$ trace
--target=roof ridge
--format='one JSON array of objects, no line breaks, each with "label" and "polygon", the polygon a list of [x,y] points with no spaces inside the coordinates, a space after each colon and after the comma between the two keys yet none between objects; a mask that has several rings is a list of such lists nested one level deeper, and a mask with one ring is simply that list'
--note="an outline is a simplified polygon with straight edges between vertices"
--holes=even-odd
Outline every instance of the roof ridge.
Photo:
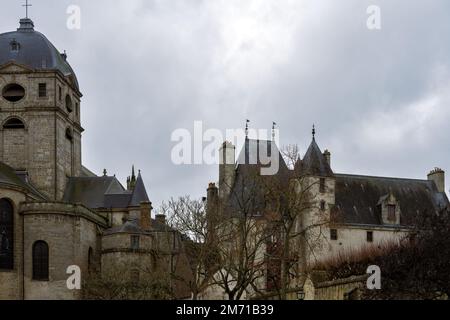
[{"label": "roof ridge", "polygon": [[397,180],[409,181],[424,182],[431,182],[431,181],[426,179],[408,178],[395,177],[377,176],[369,175],[357,174],[337,173],[335,173],[335,176],[338,177],[345,177],[364,178],[384,179]]}]

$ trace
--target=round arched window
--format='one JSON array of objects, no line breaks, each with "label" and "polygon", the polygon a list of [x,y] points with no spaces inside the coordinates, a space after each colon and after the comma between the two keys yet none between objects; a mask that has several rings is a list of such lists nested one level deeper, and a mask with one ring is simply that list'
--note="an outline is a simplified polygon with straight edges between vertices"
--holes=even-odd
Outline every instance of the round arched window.
[{"label": "round arched window", "polygon": [[73,111],[73,105],[72,100],[70,96],[71,95],[67,95],[65,99],[65,103],[67,111],[70,113]]},{"label": "round arched window", "polygon": [[21,85],[13,83],[14,84],[9,84],[4,87],[2,91],[2,95],[5,100],[12,102],[17,102],[23,99],[25,95],[25,89]]}]

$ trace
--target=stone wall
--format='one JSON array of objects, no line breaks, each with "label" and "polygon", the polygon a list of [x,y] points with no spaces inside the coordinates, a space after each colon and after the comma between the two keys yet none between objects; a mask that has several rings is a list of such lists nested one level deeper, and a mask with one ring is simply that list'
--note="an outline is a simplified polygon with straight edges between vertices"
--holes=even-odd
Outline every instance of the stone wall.
[{"label": "stone wall", "polygon": [[[25,88],[25,96],[22,100],[13,103],[6,100],[0,95],[0,153],[0,160],[16,169],[27,170],[33,184],[42,192],[46,194],[52,199],[58,200],[62,197],[66,183],[67,176],[79,176],[81,171],[81,134],[83,130],[80,125],[79,107],[80,95],[59,73],[50,71],[35,72],[18,66],[11,66],[0,70],[0,94],[6,85],[13,83],[18,84]],[[3,129],[3,123],[12,116],[18,117],[25,123],[26,129],[15,130]],[[73,105],[73,112],[68,112],[65,105],[65,97],[68,93],[72,97]],[[46,83],[47,97],[39,97],[38,91],[40,83]],[[74,137],[72,143],[66,139],[66,128],[71,128]],[[60,86],[62,92],[60,100],[59,93]]]}]

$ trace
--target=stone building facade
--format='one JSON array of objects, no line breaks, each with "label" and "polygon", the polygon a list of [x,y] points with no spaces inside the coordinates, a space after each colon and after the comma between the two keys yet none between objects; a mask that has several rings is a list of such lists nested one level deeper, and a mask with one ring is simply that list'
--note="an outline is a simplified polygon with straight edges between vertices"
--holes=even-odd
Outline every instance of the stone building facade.
[{"label": "stone building facade", "polygon": [[[327,150],[323,153],[317,145],[314,128],[312,141],[303,158],[294,159],[292,167],[288,167],[281,153],[273,141],[253,140],[247,137],[241,153],[236,157],[235,146],[226,141],[220,149],[219,184],[216,192],[209,192],[208,195],[218,194],[223,206],[222,210],[235,214],[243,211],[241,203],[251,203],[250,214],[257,220],[266,219],[269,226],[274,215],[270,194],[275,189],[265,183],[261,168],[268,164],[259,159],[270,157],[272,163],[278,159],[278,171],[272,178],[282,185],[294,188],[297,194],[308,192],[308,203],[303,211],[297,216],[293,233],[302,234],[295,239],[297,265],[303,277],[292,277],[290,287],[297,288],[303,285],[304,275],[321,263],[339,255],[351,254],[372,246],[380,247],[414,240],[415,216],[427,213],[438,213],[450,206],[445,190],[445,172],[437,167],[429,173],[426,180],[417,179],[378,177],[334,173],[331,164],[331,153]],[[274,269],[273,260],[267,262],[263,284],[258,289],[263,292],[273,290],[270,279],[274,272],[279,275],[281,269],[279,265]],[[224,294],[218,286],[209,289],[205,297],[220,297]],[[274,255],[267,249],[274,244],[269,243],[261,248],[267,257]],[[282,204],[274,214],[286,215]],[[287,193],[278,195],[286,203],[290,197]],[[236,199],[249,192],[251,198]],[[288,189],[278,189],[282,193]],[[253,290],[249,288],[250,297]],[[208,199],[209,203],[215,199]]]},{"label": "stone building facade", "polygon": [[[130,270],[134,268],[159,269],[170,279],[174,276],[189,279],[190,273],[181,235],[168,227],[163,218],[151,219],[152,207],[140,172],[136,175],[133,167],[132,175],[128,179],[126,188],[113,176],[97,176],[81,164],[82,129],[80,118],[82,97],[76,75],[69,64],[65,53],[60,53],[46,37],[34,29],[34,23],[28,19],[21,19],[19,28],[15,31],[0,34],[0,299],[78,299],[82,297],[82,290],[72,290],[67,287],[68,266],[79,266],[82,280],[95,269],[99,278],[120,265]],[[190,297],[189,289],[182,283],[174,281],[170,283],[177,298]],[[122,277],[139,277],[139,273],[121,273]]]}]

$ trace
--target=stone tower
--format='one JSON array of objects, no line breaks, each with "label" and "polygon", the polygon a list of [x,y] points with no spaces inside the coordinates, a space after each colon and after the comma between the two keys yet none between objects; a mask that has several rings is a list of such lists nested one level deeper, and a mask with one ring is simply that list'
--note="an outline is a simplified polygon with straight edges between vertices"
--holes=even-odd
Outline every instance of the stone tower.
[{"label": "stone tower", "polygon": [[34,22],[28,18],[20,20],[20,26],[16,31],[0,34],[0,160],[18,171],[27,172],[29,180],[38,190],[53,200],[61,200],[68,177],[79,176],[81,172],[81,135],[83,130],[80,124],[80,100],[82,96],[75,74],[67,61],[67,54],[59,52],[44,35],[34,30]]}]

